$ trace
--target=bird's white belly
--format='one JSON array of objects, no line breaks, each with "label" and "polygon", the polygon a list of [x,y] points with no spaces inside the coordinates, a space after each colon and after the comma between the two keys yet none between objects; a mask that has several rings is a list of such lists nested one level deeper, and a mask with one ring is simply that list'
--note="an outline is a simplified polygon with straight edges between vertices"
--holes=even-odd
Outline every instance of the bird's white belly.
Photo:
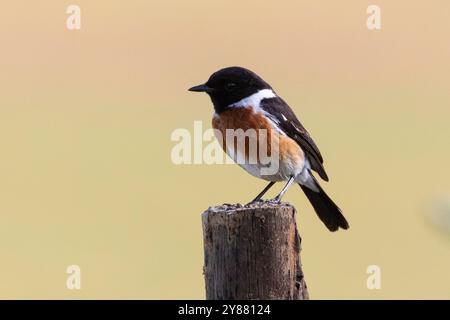
[{"label": "bird's white belly", "polygon": [[278,163],[270,163],[269,165],[265,165],[258,163],[253,163],[243,162],[237,164],[250,174],[258,178],[263,179],[269,181],[284,181],[288,180],[292,176],[296,177],[300,175],[304,167],[303,160],[301,163],[292,161],[290,159],[284,160],[274,159],[274,161]]}]

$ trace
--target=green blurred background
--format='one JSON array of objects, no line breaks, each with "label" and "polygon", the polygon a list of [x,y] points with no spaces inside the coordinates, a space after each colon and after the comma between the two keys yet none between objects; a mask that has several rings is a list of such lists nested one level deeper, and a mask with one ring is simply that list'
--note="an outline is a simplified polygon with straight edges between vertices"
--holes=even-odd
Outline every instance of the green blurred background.
[{"label": "green blurred background", "polygon": [[[450,192],[450,107],[450,2],[444,0],[422,1],[269,1],[75,1],[81,8],[82,30],[66,30],[66,9],[71,1],[7,1],[0,5],[0,149],[0,298],[97,298],[204,299],[202,236],[200,214],[211,204],[249,201],[265,185],[234,165],[172,165],[170,133],[177,128],[192,128],[194,120],[202,120],[208,128],[213,109],[207,96],[188,93],[187,88],[205,81],[213,71],[229,65],[246,66],[264,77],[293,108],[320,147],[332,182],[323,185],[341,207],[352,226],[347,232],[329,233],[316,217],[299,188],[292,188],[285,197],[299,209],[299,227],[303,240],[303,264],[311,297],[315,299],[450,298],[450,236],[427,221],[427,214],[433,215],[434,199],[448,199]],[[82,267],[82,290],[66,289],[66,267],[73,264]],[[366,9],[371,3],[381,6],[382,30],[368,31]],[[366,267],[379,264],[382,274],[382,290],[366,289]]]}]

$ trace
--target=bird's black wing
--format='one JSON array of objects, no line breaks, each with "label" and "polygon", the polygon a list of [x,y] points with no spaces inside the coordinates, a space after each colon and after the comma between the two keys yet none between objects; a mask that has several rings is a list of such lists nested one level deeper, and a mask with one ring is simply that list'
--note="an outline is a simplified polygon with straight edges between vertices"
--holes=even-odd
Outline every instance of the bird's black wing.
[{"label": "bird's black wing", "polygon": [[286,102],[280,98],[276,97],[262,100],[260,106],[266,113],[278,126],[287,136],[296,141],[305,153],[305,155],[309,161],[312,169],[318,173],[323,180],[328,181],[328,177],[324,169],[322,156],[318,148],[306,129],[303,126],[297,118],[292,110]]}]

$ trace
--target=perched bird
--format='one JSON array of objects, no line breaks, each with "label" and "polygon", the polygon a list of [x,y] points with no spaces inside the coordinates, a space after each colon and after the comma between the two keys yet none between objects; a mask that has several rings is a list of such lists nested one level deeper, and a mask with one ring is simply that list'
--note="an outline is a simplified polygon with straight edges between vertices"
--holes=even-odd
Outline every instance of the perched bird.
[{"label": "perched bird", "polygon": [[[338,206],[334,203],[321,187],[311,172],[316,172],[323,180],[329,181],[323,165],[323,159],[319,149],[287,103],[275,93],[271,86],[255,73],[242,67],[228,67],[213,73],[205,84],[192,87],[189,91],[207,93],[211,98],[215,111],[212,122],[213,128],[222,133],[222,138],[226,136],[226,130],[251,129],[258,131],[263,129],[268,132],[267,145],[269,154],[274,144],[278,152],[278,168],[276,172],[265,175],[261,174],[261,170],[264,166],[259,160],[258,155],[249,155],[249,147],[247,143],[239,149],[234,142],[230,144],[225,141],[220,141],[226,153],[236,161],[239,156],[244,159],[253,161],[238,161],[239,165],[252,175],[270,182],[252,202],[261,200],[263,196],[276,182],[288,181],[282,191],[272,201],[279,202],[293,182],[298,183],[315,210],[320,219],[331,232],[340,229],[348,229],[349,225]],[[259,140],[259,135],[254,139]],[[252,141],[258,143],[262,141]]]}]

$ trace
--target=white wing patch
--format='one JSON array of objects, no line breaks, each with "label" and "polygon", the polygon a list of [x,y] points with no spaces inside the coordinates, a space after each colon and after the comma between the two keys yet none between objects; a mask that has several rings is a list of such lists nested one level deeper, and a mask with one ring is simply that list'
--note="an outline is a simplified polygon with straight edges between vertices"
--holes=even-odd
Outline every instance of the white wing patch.
[{"label": "white wing patch", "polygon": [[295,129],[295,130],[301,133],[302,132],[291,120],[291,124]]}]

